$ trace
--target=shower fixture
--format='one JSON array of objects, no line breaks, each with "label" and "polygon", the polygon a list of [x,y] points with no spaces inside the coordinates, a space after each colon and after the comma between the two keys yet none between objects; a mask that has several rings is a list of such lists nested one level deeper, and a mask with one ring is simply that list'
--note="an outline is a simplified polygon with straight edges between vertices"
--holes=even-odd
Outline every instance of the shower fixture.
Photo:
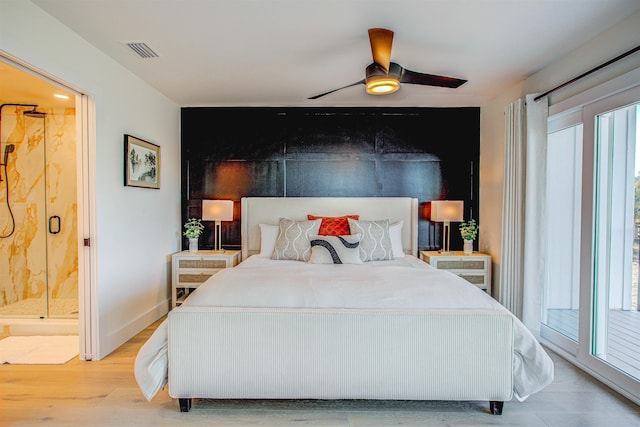
[{"label": "shower fixture", "polygon": [[[22,107],[30,107],[33,109],[29,111],[24,111],[23,114],[28,117],[44,117],[45,113],[37,112],[36,109],[38,105],[36,104],[10,103],[5,103],[0,105],[0,149],[2,145],[1,127],[2,119],[2,109],[9,106]],[[7,177],[6,172],[7,162],[8,158],[8,154],[15,150],[15,146],[12,144],[7,144],[5,148],[4,153],[3,161],[4,162],[0,163],[0,167],[4,166],[5,181]],[[0,182],[3,181],[2,177],[2,173],[0,173]]]},{"label": "shower fixture", "polygon": [[[0,169],[4,169],[5,193],[5,200],[9,215],[11,224],[10,229],[7,234],[0,234],[0,238],[6,238],[12,235],[15,231],[15,218],[12,211],[9,199],[9,185],[7,172],[8,160],[8,155],[15,151],[15,144],[6,144],[4,149],[3,160],[0,164]],[[31,107],[32,109],[28,111],[23,111],[24,117],[41,118],[45,118],[46,113],[36,111],[38,104],[7,103],[0,105],[0,148],[2,144],[1,126],[2,120],[2,109],[7,106],[22,107]],[[2,170],[0,170],[0,182],[2,182]]]},{"label": "shower fixture", "polygon": [[6,169],[8,158],[8,154],[13,152],[15,149],[15,145],[13,144],[7,144],[5,147],[3,161],[2,165],[6,166],[5,167]]},{"label": "shower fixture", "polygon": [[1,113],[3,108],[6,107],[10,106],[21,107],[32,107],[31,111],[35,111],[38,106],[37,104],[33,104],[15,103],[5,103],[0,105],[0,120],[1,118]]},{"label": "shower fixture", "polygon": [[28,111],[24,111],[23,114],[25,117],[36,118],[43,118],[45,117],[47,113],[43,112],[40,112],[36,111],[36,107],[32,108],[34,109]]},{"label": "shower fixture", "polygon": [[[31,107],[31,110],[26,110],[22,112],[25,117],[36,118],[44,118],[48,114],[44,112],[40,112],[36,110],[38,106],[37,104],[8,103],[0,104],[0,125],[2,121],[2,110],[5,106],[26,107]],[[3,161],[0,165],[5,167],[5,180],[6,178],[6,170],[7,164],[8,154],[13,152],[15,149],[15,144],[7,144],[5,147]],[[2,143],[1,130],[0,126],[0,148]],[[0,174],[0,182],[2,182],[2,174]]]}]

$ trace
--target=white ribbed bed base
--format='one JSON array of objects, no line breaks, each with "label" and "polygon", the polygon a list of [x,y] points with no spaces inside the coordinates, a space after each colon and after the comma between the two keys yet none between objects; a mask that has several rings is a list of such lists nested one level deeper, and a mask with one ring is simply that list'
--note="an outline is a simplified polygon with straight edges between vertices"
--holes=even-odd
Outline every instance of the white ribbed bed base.
[{"label": "white ribbed bed base", "polygon": [[506,401],[511,399],[513,387],[513,317],[508,313],[485,311],[442,311],[424,312],[375,310],[265,309],[206,308],[182,306],[170,312],[168,325],[169,393],[173,398],[340,399],[475,400]]}]

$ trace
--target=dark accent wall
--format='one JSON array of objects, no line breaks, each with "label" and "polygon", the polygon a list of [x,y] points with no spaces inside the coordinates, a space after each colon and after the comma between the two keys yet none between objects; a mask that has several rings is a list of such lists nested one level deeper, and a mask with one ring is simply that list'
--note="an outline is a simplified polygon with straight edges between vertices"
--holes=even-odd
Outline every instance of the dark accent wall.
[{"label": "dark accent wall", "polygon": [[[201,199],[230,199],[235,201],[234,222],[223,222],[223,245],[228,248],[240,247],[240,199],[245,196],[298,197],[414,197],[420,200],[422,214],[426,215],[429,201],[437,199],[465,200],[465,219],[477,218],[479,182],[480,109],[475,107],[457,108],[252,108],[192,107],[181,110],[182,157],[182,223],[188,218],[201,218]],[[441,243],[441,224],[434,224],[424,217],[419,220],[419,246],[420,250],[440,248]],[[213,224],[205,223],[206,229],[199,242],[202,248],[213,248]],[[463,244],[456,227],[452,224],[451,247],[461,249]]]}]

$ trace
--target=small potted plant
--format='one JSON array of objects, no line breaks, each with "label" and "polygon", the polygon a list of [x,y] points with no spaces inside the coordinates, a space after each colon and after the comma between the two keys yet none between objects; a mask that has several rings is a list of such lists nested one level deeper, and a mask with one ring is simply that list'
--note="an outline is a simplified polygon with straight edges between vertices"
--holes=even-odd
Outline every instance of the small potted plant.
[{"label": "small potted plant", "polygon": [[198,252],[198,238],[202,233],[204,229],[200,219],[190,218],[184,225],[185,230],[183,234],[189,239],[189,252]]},{"label": "small potted plant", "polygon": [[464,241],[464,253],[469,254],[473,252],[473,241],[477,238],[478,227],[474,219],[470,219],[469,221],[464,221],[459,225],[459,229],[462,237]]}]

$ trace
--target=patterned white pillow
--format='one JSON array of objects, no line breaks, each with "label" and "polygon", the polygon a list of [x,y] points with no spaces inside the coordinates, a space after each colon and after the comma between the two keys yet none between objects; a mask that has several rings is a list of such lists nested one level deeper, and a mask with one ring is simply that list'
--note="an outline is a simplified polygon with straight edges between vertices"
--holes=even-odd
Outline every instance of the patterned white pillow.
[{"label": "patterned white pillow", "polygon": [[359,244],[361,237],[360,233],[353,235],[348,235],[338,236],[324,235],[312,236],[310,241],[311,247],[311,256],[308,262],[316,264],[362,264],[359,249]]},{"label": "patterned white pillow", "polygon": [[383,260],[392,260],[394,257],[389,231],[389,220],[368,221],[348,219],[351,234],[362,234],[360,245],[360,256],[363,262]]},{"label": "patterned white pillow", "polygon": [[311,254],[310,236],[317,235],[322,219],[298,221],[282,218],[279,220],[279,227],[278,236],[276,240],[273,253],[271,258],[277,260],[289,260],[308,261]]}]

